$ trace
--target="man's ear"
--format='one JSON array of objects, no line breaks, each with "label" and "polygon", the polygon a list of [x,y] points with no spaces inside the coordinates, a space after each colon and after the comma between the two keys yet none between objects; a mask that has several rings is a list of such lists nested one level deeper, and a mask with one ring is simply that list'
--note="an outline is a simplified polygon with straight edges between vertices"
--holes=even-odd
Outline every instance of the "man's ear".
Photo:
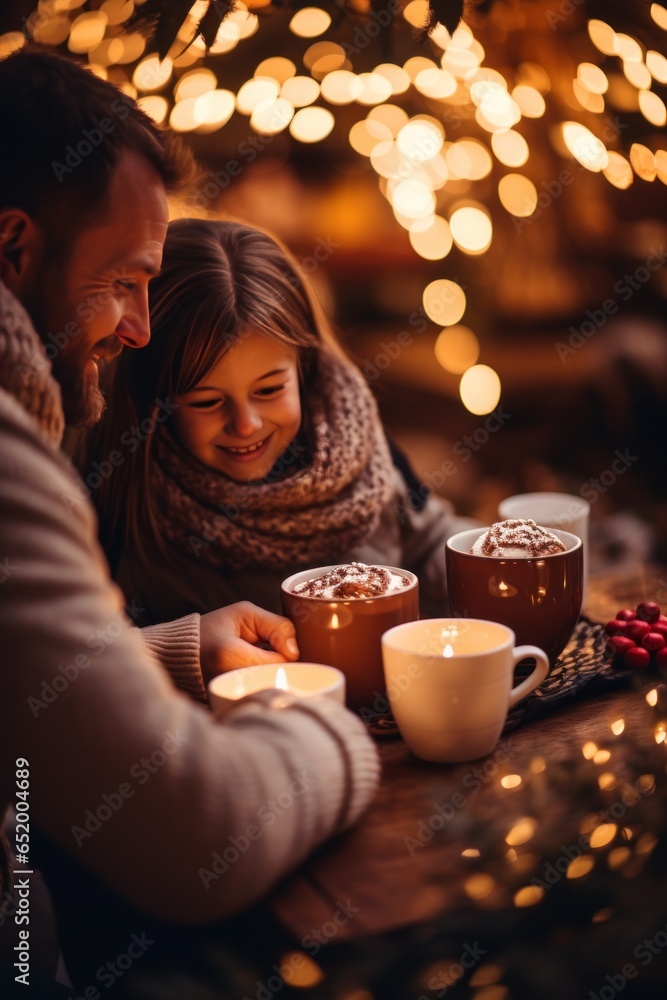
[{"label": "man's ear", "polygon": [[26,290],[33,284],[42,261],[43,247],[43,237],[42,230],[29,214],[20,209],[11,208],[0,211],[0,280],[21,300]]}]

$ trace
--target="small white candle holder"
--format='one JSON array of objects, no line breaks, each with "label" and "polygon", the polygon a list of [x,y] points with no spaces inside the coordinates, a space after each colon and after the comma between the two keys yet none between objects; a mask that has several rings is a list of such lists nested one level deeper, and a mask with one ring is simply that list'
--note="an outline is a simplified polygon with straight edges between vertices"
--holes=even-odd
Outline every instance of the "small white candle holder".
[{"label": "small white candle holder", "polygon": [[216,717],[221,718],[244,697],[262,690],[273,689],[282,690],[297,698],[328,697],[341,704],[345,705],[345,676],[338,668],[323,664],[298,662],[254,665],[219,674],[208,685],[210,703]]}]

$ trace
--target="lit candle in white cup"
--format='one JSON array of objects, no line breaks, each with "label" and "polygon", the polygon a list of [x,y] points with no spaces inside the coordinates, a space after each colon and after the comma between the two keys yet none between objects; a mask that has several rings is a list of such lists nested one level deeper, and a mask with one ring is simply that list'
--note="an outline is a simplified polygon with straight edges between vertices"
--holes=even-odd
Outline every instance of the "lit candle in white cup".
[{"label": "lit candle in white cup", "polygon": [[322,664],[299,662],[255,665],[219,674],[208,685],[209,696],[212,709],[217,717],[222,717],[242,698],[262,690],[273,689],[283,690],[297,698],[329,697],[345,705],[345,676],[336,668]]},{"label": "lit candle in white cup", "polygon": [[[385,632],[382,638],[383,660],[388,699],[401,735],[415,755],[427,760],[444,762],[473,760],[490,753],[498,740],[509,709],[538,685],[547,675],[549,664],[546,654],[537,647],[525,645],[515,648],[515,635],[508,627],[492,621],[460,618],[423,620],[401,624]],[[513,688],[514,666],[525,657],[535,658],[537,667],[522,683]]]}]

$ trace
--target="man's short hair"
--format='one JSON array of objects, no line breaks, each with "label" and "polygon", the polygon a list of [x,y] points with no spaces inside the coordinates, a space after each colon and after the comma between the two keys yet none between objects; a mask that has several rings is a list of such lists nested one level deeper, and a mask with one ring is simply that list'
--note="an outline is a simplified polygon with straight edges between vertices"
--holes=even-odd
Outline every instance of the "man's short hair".
[{"label": "man's short hair", "polygon": [[27,47],[0,62],[0,134],[4,148],[0,161],[0,208],[22,208],[41,225],[52,244],[66,250],[92,217],[102,214],[113,171],[122,153],[133,152],[143,157],[154,169],[169,192],[184,187],[194,176],[193,156],[179,138],[144,114],[132,99],[76,62],[54,52]]}]

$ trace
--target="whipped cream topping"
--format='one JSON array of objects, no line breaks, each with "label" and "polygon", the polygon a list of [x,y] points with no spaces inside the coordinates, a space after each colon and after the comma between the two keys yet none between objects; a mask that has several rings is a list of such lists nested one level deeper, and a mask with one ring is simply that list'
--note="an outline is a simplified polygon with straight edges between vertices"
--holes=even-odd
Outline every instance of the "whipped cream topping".
[{"label": "whipped cream topping", "polygon": [[488,530],[477,539],[470,550],[471,554],[497,558],[532,558],[550,555],[566,551],[566,546],[557,536],[547,529],[537,525],[533,519],[509,519],[492,525]]},{"label": "whipped cream topping", "polygon": [[383,596],[391,592],[403,589],[410,584],[407,577],[394,573],[383,567],[354,562],[339,566],[322,575],[296,585],[293,589],[293,593],[303,596],[327,599],[351,599]]}]

